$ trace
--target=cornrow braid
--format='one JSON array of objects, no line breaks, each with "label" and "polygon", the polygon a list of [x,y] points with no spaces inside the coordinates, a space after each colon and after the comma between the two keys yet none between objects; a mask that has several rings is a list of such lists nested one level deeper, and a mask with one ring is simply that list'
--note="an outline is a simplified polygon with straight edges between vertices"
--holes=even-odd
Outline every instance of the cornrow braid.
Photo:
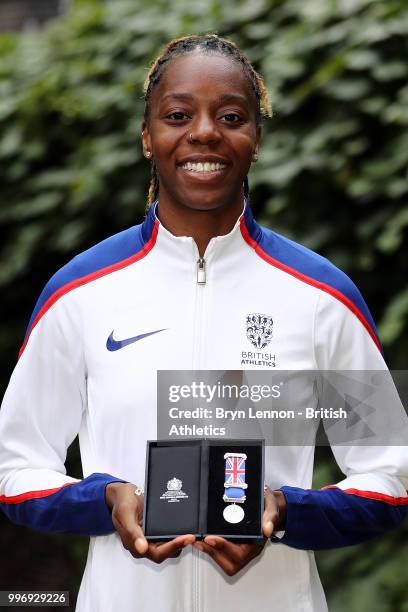
[{"label": "cornrow braid", "polygon": [[154,160],[151,160],[151,179],[149,187],[148,196],[148,207],[157,199],[159,188],[159,183],[158,176]]},{"label": "cornrow braid", "polygon": [[[150,102],[152,90],[159,82],[167,63],[176,56],[198,49],[205,53],[215,53],[227,56],[241,64],[257,100],[256,123],[260,125],[263,117],[272,117],[272,110],[267,91],[262,77],[253,67],[249,60],[231,40],[219,37],[215,34],[206,34],[187,36],[171,40],[152,64],[144,83],[144,97],[145,103],[144,118],[147,122],[150,111]],[[157,171],[152,159],[151,172],[151,180],[148,195],[148,207],[158,198],[159,182]],[[244,193],[247,198],[249,189],[247,176],[244,182]]]}]

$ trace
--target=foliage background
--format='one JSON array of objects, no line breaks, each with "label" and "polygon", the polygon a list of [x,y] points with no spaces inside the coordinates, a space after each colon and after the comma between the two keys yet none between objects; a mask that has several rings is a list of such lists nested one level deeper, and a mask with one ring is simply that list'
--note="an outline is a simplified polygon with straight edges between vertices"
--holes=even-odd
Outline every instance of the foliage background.
[{"label": "foliage background", "polygon": [[[113,233],[142,220],[150,171],[141,154],[139,128],[143,109],[142,84],[151,61],[167,40],[178,35],[210,31],[234,38],[264,76],[274,108],[274,118],[267,122],[259,161],[250,174],[251,201],[259,221],[329,257],[353,278],[364,294],[377,322],[390,367],[407,368],[408,310],[407,204],[408,120],[408,10],[405,0],[179,0],[170,7],[164,0],[116,0],[106,4],[99,0],[77,0],[68,15],[55,21],[42,32],[0,36],[0,282],[2,315],[0,325],[0,386],[4,391],[34,302],[49,276],[74,254]],[[357,547],[318,553],[318,564],[332,611],[408,612],[407,547],[403,542],[408,530],[406,526],[380,540]],[[73,600],[79,585],[87,549],[87,539],[39,534],[10,524],[1,516],[2,557],[9,559],[0,576],[0,588],[70,588]],[[323,449],[318,449],[315,486],[322,486],[337,479],[336,469]],[[67,472],[81,477],[77,444],[69,450]]]}]

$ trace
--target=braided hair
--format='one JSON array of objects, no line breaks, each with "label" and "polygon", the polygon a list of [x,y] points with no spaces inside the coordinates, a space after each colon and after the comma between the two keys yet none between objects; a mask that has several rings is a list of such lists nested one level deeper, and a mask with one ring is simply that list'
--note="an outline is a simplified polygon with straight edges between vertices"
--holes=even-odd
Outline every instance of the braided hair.
[{"label": "braided hair", "polygon": [[[272,110],[267,91],[262,77],[257,73],[248,59],[231,40],[219,37],[215,34],[206,34],[202,35],[192,35],[171,40],[166,46],[164,50],[152,64],[144,83],[144,98],[145,102],[144,117],[145,121],[149,119],[151,91],[158,84],[168,62],[176,56],[198,49],[204,53],[216,53],[229,57],[241,65],[248,79],[257,101],[256,116],[257,127],[261,124],[263,116],[272,117]],[[158,198],[159,180],[154,160],[151,160],[151,180],[148,195],[148,207]],[[244,196],[248,197],[249,188],[247,176],[244,182]]]}]

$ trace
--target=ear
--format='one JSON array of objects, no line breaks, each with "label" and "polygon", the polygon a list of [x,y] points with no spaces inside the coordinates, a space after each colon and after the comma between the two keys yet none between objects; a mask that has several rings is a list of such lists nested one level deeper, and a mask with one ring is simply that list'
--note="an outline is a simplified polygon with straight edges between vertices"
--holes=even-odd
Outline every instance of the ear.
[{"label": "ear", "polygon": [[147,122],[144,119],[141,124],[142,139],[141,137],[142,142],[143,152],[146,157],[146,152],[149,152],[151,157],[152,153],[151,138]]}]

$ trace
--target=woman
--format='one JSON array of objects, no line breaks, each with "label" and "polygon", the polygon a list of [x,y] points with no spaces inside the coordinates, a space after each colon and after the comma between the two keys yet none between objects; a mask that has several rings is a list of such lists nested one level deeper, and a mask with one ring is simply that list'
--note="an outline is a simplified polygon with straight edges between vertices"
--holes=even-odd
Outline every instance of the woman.
[{"label": "woman", "polygon": [[[148,214],[142,224],[110,238],[77,257],[54,276],[43,291],[32,317],[19,361],[6,394],[0,420],[0,489],[2,508],[12,520],[41,530],[91,535],[90,549],[77,604],[78,611],[145,610],[249,610],[326,610],[326,603],[311,550],[357,543],[400,523],[407,503],[407,457],[397,449],[337,447],[332,449],[346,478],[331,489],[310,491],[314,455],[311,447],[266,447],[266,505],[262,531],[275,545],[236,545],[213,535],[198,543],[190,533],[164,544],[148,544],[141,530],[142,499],[139,486],[144,479],[145,443],[156,434],[156,371],[165,369],[240,370],[243,352],[252,349],[244,331],[248,313],[262,313],[274,320],[273,356],[260,350],[261,361],[282,369],[381,369],[385,367],[373,321],[357,289],[346,276],[323,258],[255,223],[248,202],[247,174],[260,149],[262,115],[271,115],[263,80],[233,43],[209,34],[172,41],[154,64],[146,80],[146,105],[142,131],[143,151],[153,165]],[[65,474],[66,449],[79,432],[84,479],[78,481]],[[248,369],[267,369],[255,361]]]}]

